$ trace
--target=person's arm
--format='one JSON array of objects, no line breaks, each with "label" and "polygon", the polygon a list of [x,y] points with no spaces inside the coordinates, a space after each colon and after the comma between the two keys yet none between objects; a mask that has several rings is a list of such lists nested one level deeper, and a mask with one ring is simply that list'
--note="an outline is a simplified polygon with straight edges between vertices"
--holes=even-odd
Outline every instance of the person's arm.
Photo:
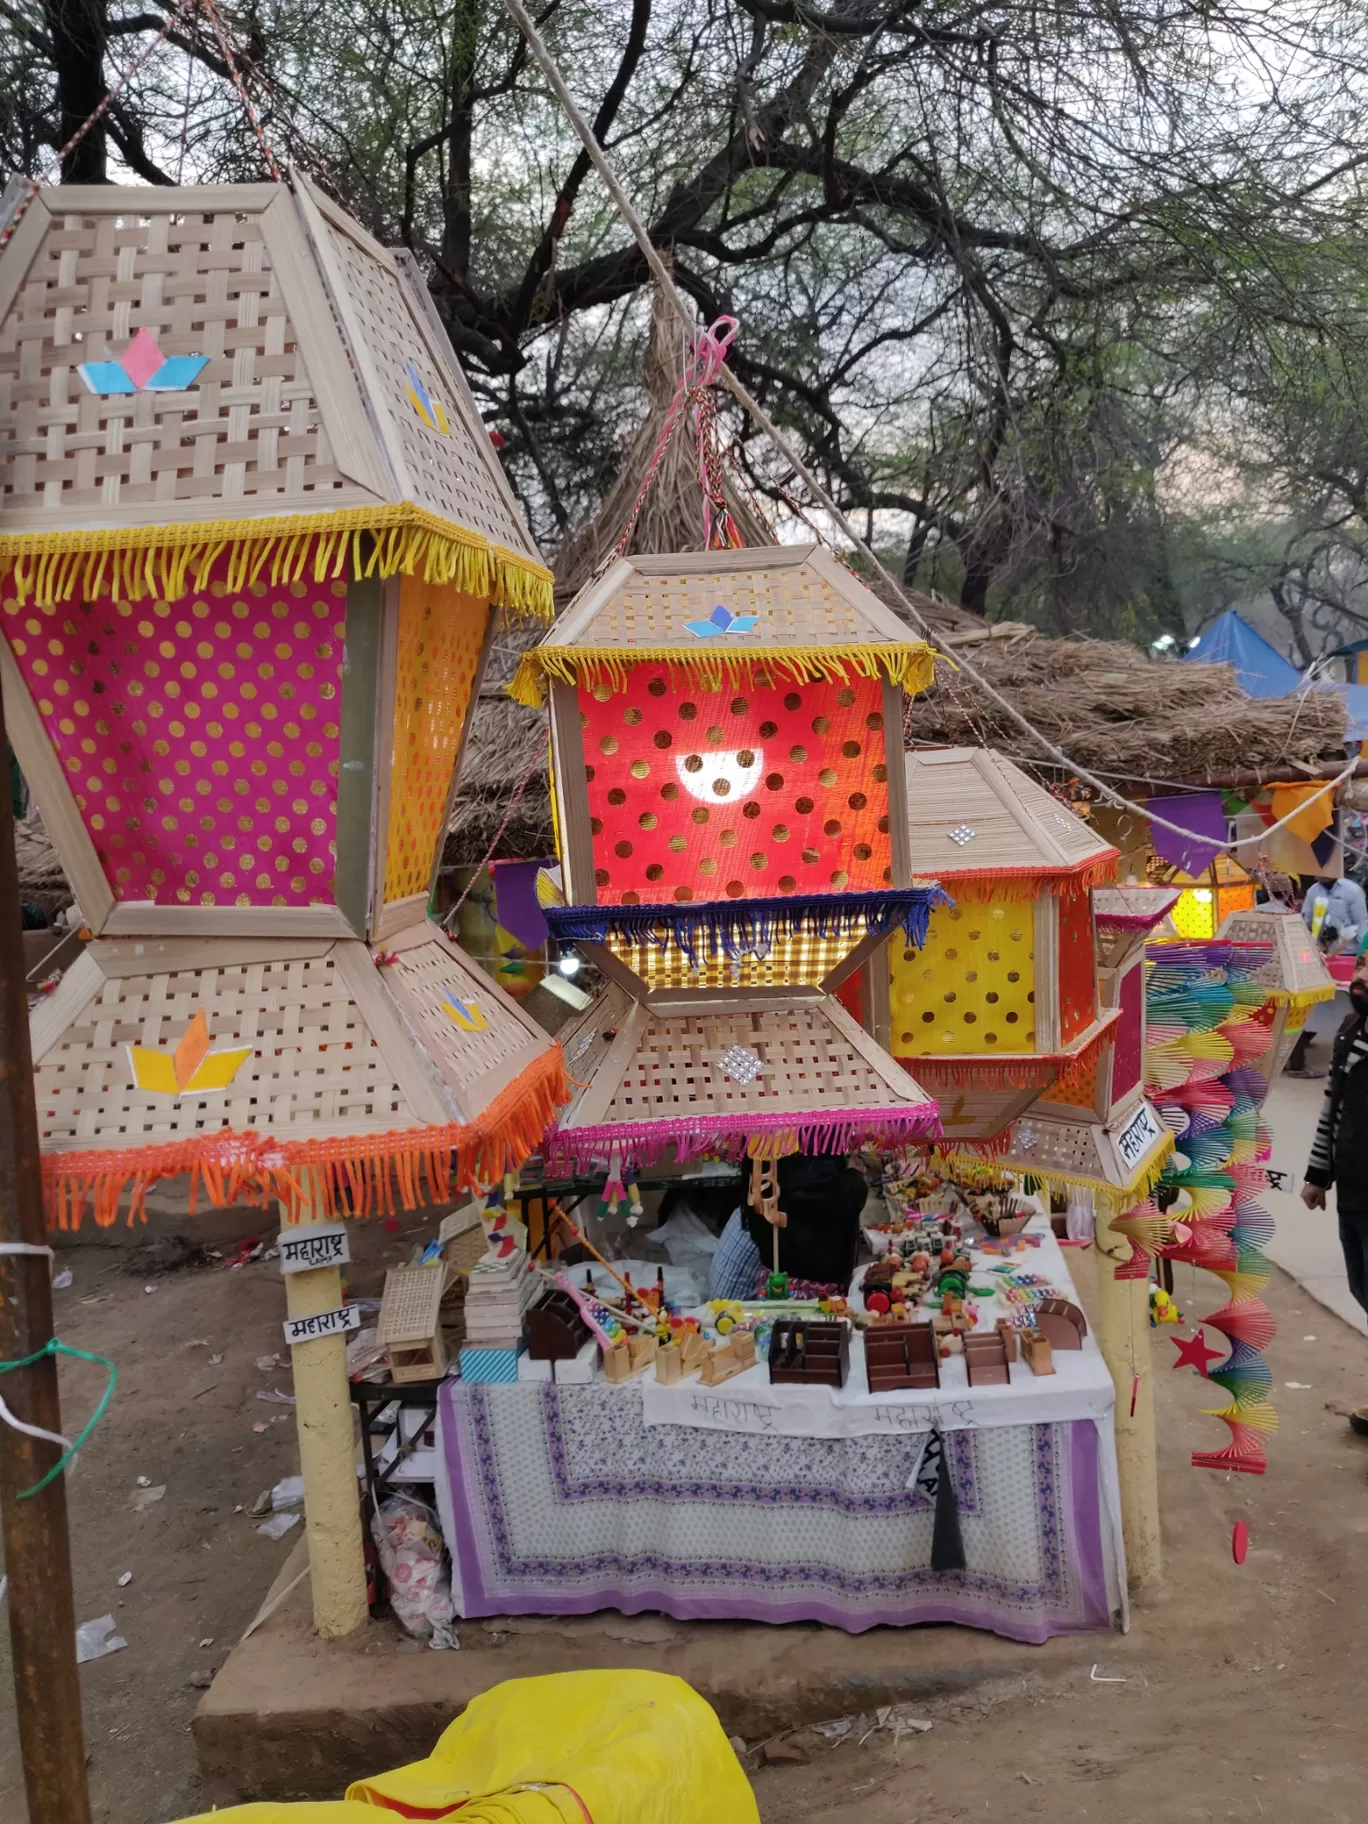
[{"label": "person's arm", "polygon": [[1305,1174],[1305,1183],[1301,1194],[1304,1203],[1311,1208],[1325,1208],[1326,1192],[1333,1180],[1333,1154],[1334,1132],[1337,1098],[1335,1077],[1333,1071],[1324,1094],[1321,1111]]}]

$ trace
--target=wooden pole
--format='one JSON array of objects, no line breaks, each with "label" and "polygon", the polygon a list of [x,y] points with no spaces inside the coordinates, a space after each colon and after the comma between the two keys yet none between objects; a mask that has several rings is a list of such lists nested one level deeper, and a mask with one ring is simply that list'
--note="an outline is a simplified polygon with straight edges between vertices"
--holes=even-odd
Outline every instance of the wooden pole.
[{"label": "wooden pole", "polygon": [[[75,1655],[75,1618],[64,1476],[57,1476],[41,1493],[22,1500],[19,1493],[39,1482],[57,1459],[57,1447],[0,1423],[0,1523],[3,1532],[17,1720],[30,1824],[90,1824],[79,1679]],[[0,792],[0,1242],[46,1248],[38,1130],[32,1068],[12,809],[7,782]],[[46,1254],[0,1253],[0,1360],[18,1360],[44,1347],[53,1335],[49,1259]],[[3,1397],[16,1416],[51,1433],[61,1433],[56,1359],[51,1356],[4,1376]],[[8,752],[0,703],[0,756]]]},{"label": "wooden pole", "polygon": [[[345,1363],[346,1338],[341,1334],[316,1338],[294,1345],[292,1353],[294,1387],[315,1628],[322,1638],[341,1638],[354,1632],[367,1621],[368,1610],[351,1401]],[[338,1309],[342,1303],[341,1268],[331,1266],[287,1274],[285,1280],[287,1312],[291,1318],[317,1315]]]},{"label": "wooden pole", "polygon": [[1116,1389],[1115,1426],[1122,1523],[1129,1583],[1133,1586],[1159,1578],[1162,1567],[1149,1310],[1148,1279],[1116,1279],[1115,1266],[1129,1258],[1129,1244],[1107,1231],[1105,1215],[1099,1218],[1095,1251],[1098,1279],[1098,1342]]}]

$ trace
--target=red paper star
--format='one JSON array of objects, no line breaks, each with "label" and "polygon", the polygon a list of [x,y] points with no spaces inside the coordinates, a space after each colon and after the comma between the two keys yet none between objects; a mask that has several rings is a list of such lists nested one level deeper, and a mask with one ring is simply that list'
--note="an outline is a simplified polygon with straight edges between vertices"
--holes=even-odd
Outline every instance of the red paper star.
[{"label": "red paper star", "polygon": [[1209,1378],[1208,1363],[1221,1358],[1222,1350],[1212,1348],[1206,1343],[1204,1331],[1200,1329],[1193,1337],[1186,1339],[1171,1337],[1179,1353],[1172,1367],[1192,1366],[1205,1378]]}]

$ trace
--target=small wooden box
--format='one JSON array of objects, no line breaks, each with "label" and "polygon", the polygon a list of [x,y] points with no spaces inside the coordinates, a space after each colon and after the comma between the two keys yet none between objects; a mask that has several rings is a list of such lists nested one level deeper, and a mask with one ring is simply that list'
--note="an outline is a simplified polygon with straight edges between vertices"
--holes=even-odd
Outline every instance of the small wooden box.
[{"label": "small wooden box", "polygon": [[715,1386],[755,1365],[756,1349],[754,1333],[747,1331],[736,1331],[723,1344],[711,1349],[701,1363],[701,1383],[706,1386]]},{"label": "small wooden box", "polygon": [[935,1331],[929,1322],[905,1325],[881,1325],[867,1329],[864,1337],[867,1382],[870,1393],[910,1388],[934,1388],[939,1386],[939,1355]]},{"label": "small wooden box", "polygon": [[963,1347],[969,1386],[1010,1385],[1010,1372],[1006,1344],[1002,1332],[995,1330],[966,1336]]},{"label": "small wooden box", "polygon": [[448,1367],[441,1321],[441,1304],[447,1281],[445,1266],[440,1262],[430,1266],[392,1268],[387,1273],[378,1323],[377,1340],[387,1351],[391,1380],[398,1385],[442,1379]]},{"label": "small wooden box", "polygon": [[842,1386],[849,1372],[849,1330],[846,1324],[785,1319],[775,1323],[771,1336],[769,1358],[771,1384],[808,1384]]},{"label": "small wooden box", "polygon": [[1036,1331],[1027,1330],[1021,1333],[1021,1350],[1023,1358],[1034,1375],[1054,1375],[1053,1354],[1050,1342]]},{"label": "small wooden box", "polygon": [[591,1334],[579,1307],[569,1293],[559,1288],[554,1288],[526,1312],[524,1323],[530,1357],[535,1360],[573,1360]]}]

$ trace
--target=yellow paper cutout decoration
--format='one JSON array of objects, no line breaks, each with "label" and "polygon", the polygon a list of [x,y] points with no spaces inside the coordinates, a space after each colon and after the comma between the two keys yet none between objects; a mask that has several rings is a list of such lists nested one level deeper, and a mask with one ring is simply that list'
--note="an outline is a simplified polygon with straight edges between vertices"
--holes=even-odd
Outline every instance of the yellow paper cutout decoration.
[{"label": "yellow paper cutout decoration", "polygon": [[488,1030],[488,1022],[478,1003],[474,1001],[462,1000],[447,990],[440,1003],[442,1011],[462,1030],[473,1032]]},{"label": "yellow paper cutout decoration", "polygon": [[230,1086],[242,1064],[252,1055],[253,1047],[226,1048],[212,1052],[206,1017],[201,1008],[195,1015],[175,1049],[169,1052],[129,1044],[127,1048],[134,1086],[148,1092],[175,1096],[194,1095],[223,1090]]}]

